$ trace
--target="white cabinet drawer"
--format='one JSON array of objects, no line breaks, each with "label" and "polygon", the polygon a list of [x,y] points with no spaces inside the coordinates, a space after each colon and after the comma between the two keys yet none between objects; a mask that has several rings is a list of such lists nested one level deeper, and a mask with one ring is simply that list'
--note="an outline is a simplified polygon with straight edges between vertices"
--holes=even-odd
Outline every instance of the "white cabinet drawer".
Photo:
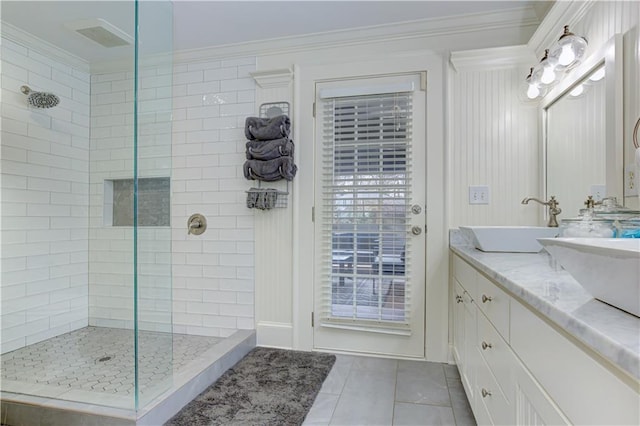
[{"label": "white cabinet drawer", "polygon": [[623,380],[617,376],[624,373],[608,369],[569,339],[518,302],[513,301],[511,308],[511,347],[536,379],[573,424],[623,425],[627,424],[640,425],[640,396],[637,382],[631,383],[631,378]]},{"label": "white cabinet drawer", "polygon": [[477,405],[480,409],[483,404],[490,416],[493,424],[500,425],[513,425],[515,417],[512,407],[500,388],[484,360],[481,360],[478,365],[478,369],[476,378],[477,382],[476,390],[477,396]]},{"label": "white cabinet drawer", "polygon": [[487,364],[507,399],[512,402],[515,388],[514,377],[514,366],[517,361],[511,349],[489,322],[482,314],[478,314],[478,325],[477,348]]},{"label": "white cabinet drawer", "polygon": [[503,291],[485,277],[478,273],[477,276],[477,291],[478,296],[475,300],[477,305],[490,321],[507,343],[509,342],[509,311],[510,297]]},{"label": "white cabinet drawer", "polygon": [[487,410],[487,407],[481,402],[473,409],[474,416],[478,426],[493,425],[494,423],[492,419]]},{"label": "white cabinet drawer", "polygon": [[513,403],[515,410],[516,422],[513,424],[526,426],[531,425],[539,426],[544,425],[569,425],[570,423],[560,409],[535,380],[523,365],[518,360],[514,366],[514,373],[516,385]]},{"label": "white cabinet drawer", "polygon": [[469,294],[472,299],[475,300],[477,291],[476,290],[476,280],[477,272],[468,263],[463,260],[458,256],[453,256],[453,272],[454,276],[462,286]]}]

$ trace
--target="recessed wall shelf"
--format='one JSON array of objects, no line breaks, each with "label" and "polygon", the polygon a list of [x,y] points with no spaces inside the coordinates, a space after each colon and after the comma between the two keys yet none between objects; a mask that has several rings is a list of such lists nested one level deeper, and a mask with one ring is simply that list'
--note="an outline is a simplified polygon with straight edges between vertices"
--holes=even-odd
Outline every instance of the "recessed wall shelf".
[{"label": "recessed wall shelf", "polygon": [[[138,226],[170,226],[170,177],[156,177],[152,178],[138,178]],[[133,226],[134,222],[133,204],[134,200],[134,179],[112,179],[104,181],[104,195],[103,222],[104,226]]]}]

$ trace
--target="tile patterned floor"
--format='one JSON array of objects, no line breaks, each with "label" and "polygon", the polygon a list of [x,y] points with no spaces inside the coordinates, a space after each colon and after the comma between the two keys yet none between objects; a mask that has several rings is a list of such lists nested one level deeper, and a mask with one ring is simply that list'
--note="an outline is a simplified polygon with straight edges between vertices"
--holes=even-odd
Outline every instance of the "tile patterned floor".
[{"label": "tile patterned floor", "polygon": [[461,383],[457,366],[437,363],[341,355],[337,355],[337,359],[303,425],[337,425],[344,426],[367,425],[476,425],[475,421]]},{"label": "tile patterned floor", "polygon": [[[24,389],[34,390],[31,394],[38,396],[51,396],[55,390],[65,391],[74,390],[121,396],[133,395],[134,387],[134,336],[132,330],[97,327],[86,327],[1,355],[0,364],[2,372],[2,391],[24,393]],[[138,342],[140,359],[138,375],[141,388],[151,390],[160,383],[171,378],[173,372],[180,370],[199,355],[219,342],[220,338],[140,331]],[[42,395],[38,395],[38,389],[46,390]]]}]

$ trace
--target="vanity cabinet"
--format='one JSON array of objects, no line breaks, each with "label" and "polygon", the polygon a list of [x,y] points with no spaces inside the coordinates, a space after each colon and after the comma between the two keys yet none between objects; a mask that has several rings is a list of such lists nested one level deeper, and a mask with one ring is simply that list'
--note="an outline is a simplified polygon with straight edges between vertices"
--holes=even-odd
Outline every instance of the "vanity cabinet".
[{"label": "vanity cabinet", "polygon": [[478,424],[538,425],[543,424],[640,424],[640,402],[638,383],[560,330],[546,321],[458,256],[453,254],[452,284],[453,288],[453,355],[461,374],[462,381]]},{"label": "vanity cabinet", "polygon": [[512,407],[513,359],[504,336],[508,339],[509,331],[509,297],[502,291],[493,285],[467,263],[458,256],[453,256],[453,265],[454,301],[455,305],[453,318],[454,324],[453,349],[454,357],[460,371],[462,382],[478,424],[514,424],[515,416]]},{"label": "vanity cabinet", "polygon": [[476,276],[475,272],[467,263],[456,257],[454,270],[457,272],[454,275],[455,290],[454,301],[454,345],[453,349],[454,357],[460,373],[462,382],[466,392],[470,400],[475,396],[475,373],[478,356],[473,349],[474,347],[477,333],[476,332],[476,308],[473,301],[475,296]]}]

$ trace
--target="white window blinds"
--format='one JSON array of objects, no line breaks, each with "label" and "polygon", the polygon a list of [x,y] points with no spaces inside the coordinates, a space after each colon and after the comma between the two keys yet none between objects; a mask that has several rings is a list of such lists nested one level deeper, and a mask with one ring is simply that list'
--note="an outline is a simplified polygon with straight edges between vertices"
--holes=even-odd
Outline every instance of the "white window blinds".
[{"label": "white window blinds", "polygon": [[321,100],[322,170],[322,192],[321,223],[322,255],[321,294],[322,306],[321,321],[323,325],[368,327],[380,329],[408,330],[410,309],[410,241],[407,237],[410,225],[411,181],[412,91],[380,94],[327,98]]}]

